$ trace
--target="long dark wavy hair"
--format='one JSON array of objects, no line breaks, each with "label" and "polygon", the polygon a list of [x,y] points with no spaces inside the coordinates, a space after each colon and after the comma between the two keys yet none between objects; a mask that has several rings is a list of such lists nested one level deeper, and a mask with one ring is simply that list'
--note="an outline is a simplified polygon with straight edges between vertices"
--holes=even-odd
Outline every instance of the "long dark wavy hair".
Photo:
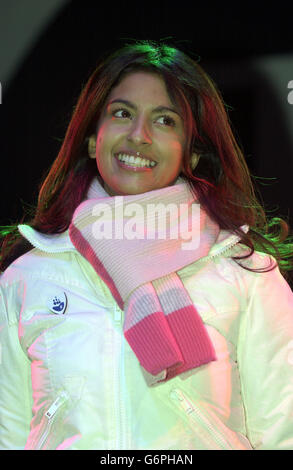
[{"label": "long dark wavy hair", "polygon": [[[252,255],[255,250],[273,255],[283,275],[293,268],[293,246],[287,222],[277,217],[269,219],[256,196],[256,191],[249,172],[241,146],[233,134],[225,103],[216,85],[198,63],[198,61],[182,51],[163,42],[141,40],[126,44],[120,49],[110,53],[102,60],[93,72],[83,89],[75,107],[60,150],[55,160],[40,184],[37,205],[32,214],[24,214],[19,223],[26,223],[40,232],[47,234],[61,233],[68,229],[74,210],[85,197],[90,184],[98,173],[96,161],[88,157],[87,146],[89,136],[96,132],[96,127],[101,111],[112,88],[117,85],[125,75],[134,71],[143,70],[159,74],[163,78],[171,100],[179,105],[183,113],[185,127],[187,136],[183,159],[183,174],[201,205],[219,226],[240,236],[240,242],[249,248],[249,253],[242,257],[234,257],[235,261]],[[9,264],[20,255],[30,250],[32,246],[18,232],[16,225],[2,227],[0,271],[4,271]],[[190,161],[193,151],[201,156],[197,167],[192,171]],[[259,272],[275,269],[275,262],[258,269],[243,268]],[[246,224],[251,228],[245,234],[239,227]]]}]

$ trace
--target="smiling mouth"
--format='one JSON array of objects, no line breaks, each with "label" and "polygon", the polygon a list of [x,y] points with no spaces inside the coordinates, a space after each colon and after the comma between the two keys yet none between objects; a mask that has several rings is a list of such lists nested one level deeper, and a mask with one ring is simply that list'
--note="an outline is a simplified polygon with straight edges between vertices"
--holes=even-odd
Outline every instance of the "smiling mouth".
[{"label": "smiling mouth", "polygon": [[115,157],[123,164],[124,164],[129,167],[138,168],[146,168],[150,169],[154,168],[157,164],[157,162],[136,156],[119,153],[120,154],[115,154]]}]

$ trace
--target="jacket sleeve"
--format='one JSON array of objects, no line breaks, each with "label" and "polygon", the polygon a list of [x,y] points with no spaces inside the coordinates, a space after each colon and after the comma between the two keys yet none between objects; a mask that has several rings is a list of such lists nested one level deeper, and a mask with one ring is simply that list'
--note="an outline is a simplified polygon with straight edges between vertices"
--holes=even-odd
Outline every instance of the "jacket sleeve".
[{"label": "jacket sleeve", "polygon": [[254,449],[267,450],[286,450],[293,449],[293,294],[288,284],[276,267],[273,271],[262,273],[253,273],[254,280],[247,310],[244,315],[240,329],[238,349],[238,362],[246,420],[248,437]]},{"label": "jacket sleeve", "polygon": [[7,296],[7,292],[0,283],[0,386],[0,449],[5,450],[9,449],[18,450],[24,449],[29,432],[31,416],[31,382],[30,363],[20,345],[18,335],[18,322],[16,318],[16,313],[13,309],[13,301],[14,293],[10,292]]}]

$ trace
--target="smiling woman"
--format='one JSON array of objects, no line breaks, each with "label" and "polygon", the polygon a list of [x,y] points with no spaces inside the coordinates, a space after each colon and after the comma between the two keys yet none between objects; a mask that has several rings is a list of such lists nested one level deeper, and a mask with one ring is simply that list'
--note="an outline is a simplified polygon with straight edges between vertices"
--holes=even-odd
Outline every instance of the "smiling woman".
[{"label": "smiling woman", "polygon": [[168,95],[164,81],[156,74],[137,72],[126,76],[112,90],[99,120],[96,138],[96,152],[89,155],[96,159],[98,171],[104,183],[104,187],[109,195],[122,195],[142,193],[174,184],[182,169],[183,153],[186,139],[183,121],[174,107],[172,110],[172,103]]},{"label": "smiling woman", "polygon": [[1,449],[85,450],[104,449],[289,449],[293,447],[292,417],[293,409],[292,378],[293,294],[283,275],[292,268],[292,245],[287,224],[280,219],[269,220],[257,199],[243,153],[231,130],[224,103],[217,87],[196,61],[181,51],[164,43],[138,41],[108,55],[92,73],[79,98],[59,153],[41,186],[36,210],[31,220],[3,229],[0,287],[0,338],[3,354],[0,372]]}]

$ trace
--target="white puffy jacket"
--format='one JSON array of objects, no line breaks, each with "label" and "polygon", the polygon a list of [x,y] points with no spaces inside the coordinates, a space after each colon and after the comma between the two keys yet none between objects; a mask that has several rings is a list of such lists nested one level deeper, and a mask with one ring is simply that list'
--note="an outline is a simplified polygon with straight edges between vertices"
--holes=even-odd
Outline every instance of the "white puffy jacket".
[{"label": "white puffy jacket", "polygon": [[[219,243],[214,246],[208,256],[179,271],[180,276],[205,324],[216,351],[217,360],[154,387],[147,386],[136,357],[122,335],[123,314],[112,297],[109,290],[90,265],[77,251],[69,239],[68,231],[60,235],[43,235],[26,226],[20,226],[21,232],[35,247],[13,262],[0,278],[1,355],[0,380],[1,435],[0,449],[103,449],[164,449],[293,449],[293,293],[277,269],[262,274],[250,272],[239,266],[230,258],[244,248],[236,236],[222,230]],[[245,263],[251,267],[267,266],[270,260],[266,255],[256,253]],[[65,305],[55,314],[54,306],[62,299]]]}]

